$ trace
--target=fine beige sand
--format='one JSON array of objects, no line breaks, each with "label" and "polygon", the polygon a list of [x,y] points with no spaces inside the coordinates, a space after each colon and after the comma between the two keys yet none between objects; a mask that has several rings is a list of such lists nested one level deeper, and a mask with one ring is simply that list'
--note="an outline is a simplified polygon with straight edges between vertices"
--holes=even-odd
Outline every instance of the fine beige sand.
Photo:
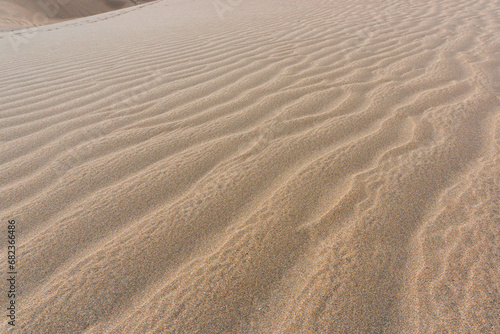
[{"label": "fine beige sand", "polygon": [[39,26],[64,20],[93,15],[121,8],[129,7],[140,2],[142,0],[0,0],[0,31]]},{"label": "fine beige sand", "polygon": [[[286,0],[162,0],[92,16],[0,34],[0,205],[2,252],[1,333],[418,333],[500,333],[500,2],[489,0]],[[17,327],[11,328],[6,319],[6,228],[9,218],[17,221]]]}]

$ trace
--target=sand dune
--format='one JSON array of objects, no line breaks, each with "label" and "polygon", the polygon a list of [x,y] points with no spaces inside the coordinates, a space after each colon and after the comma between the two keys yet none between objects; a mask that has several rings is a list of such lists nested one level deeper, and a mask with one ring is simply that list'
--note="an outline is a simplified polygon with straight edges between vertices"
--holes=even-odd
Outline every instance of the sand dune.
[{"label": "sand dune", "polygon": [[[0,217],[17,221],[18,273],[17,332],[2,319],[0,332],[49,333],[500,333],[500,4],[494,1],[402,0],[181,1],[166,0],[31,29],[0,33]],[[74,11],[63,16],[80,15],[76,1]],[[6,294],[2,292],[2,306],[8,303]],[[2,273],[7,271],[6,262],[1,260]]]},{"label": "sand dune", "polygon": [[138,0],[2,0],[0,3],[0,29],[7,30],[14,28],[30,27],[43,25],[57,22],[62,20],[88,16],[102,13],[138,4]]}]

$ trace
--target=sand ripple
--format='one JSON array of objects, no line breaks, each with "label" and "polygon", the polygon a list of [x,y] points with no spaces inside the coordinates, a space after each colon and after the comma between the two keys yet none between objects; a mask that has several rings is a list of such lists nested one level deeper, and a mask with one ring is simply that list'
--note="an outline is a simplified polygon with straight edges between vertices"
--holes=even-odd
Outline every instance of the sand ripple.
[{"label": "sand ripple", "polygon": [[0,100],[0,207],[2,220],[17,219],[19,226],[19,333],[500,333],[500,101],[500,5],[494,1],[353,0],[345,1],[310,0],[226,2],[229,9],[219,14],[211,1],[165,1],[28,30],[0,34]]}]

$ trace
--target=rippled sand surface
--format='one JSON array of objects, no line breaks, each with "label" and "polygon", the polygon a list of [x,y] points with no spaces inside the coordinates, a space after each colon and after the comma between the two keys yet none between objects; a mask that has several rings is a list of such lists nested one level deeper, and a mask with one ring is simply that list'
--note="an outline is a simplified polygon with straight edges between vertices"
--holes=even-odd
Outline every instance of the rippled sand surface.
[{"label": "rippled sand surface", "polygon": [[[181,1],[165,0],[28,30],[0,33],[0,216],[4,227],[8,219],[17,220],[18,270],[17,333],[500,333],[500,2],[488,0],[399,0]],[[0,332],[11,330],[3,318]],[[0,261],[0,270],[6,273],[6,262]]]}]

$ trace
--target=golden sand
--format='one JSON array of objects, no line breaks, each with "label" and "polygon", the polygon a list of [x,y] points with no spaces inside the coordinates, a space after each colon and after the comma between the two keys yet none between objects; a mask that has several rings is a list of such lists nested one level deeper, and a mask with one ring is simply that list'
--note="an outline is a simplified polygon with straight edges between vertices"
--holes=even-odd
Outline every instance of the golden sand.
[{"label": "golden sand", "polygon": [[[4,241],[8,218],[17,221],[18,283],[17,333],[500,333],[500,2],[488,0],[372,0],[243,0],[165,0],[30,29],[0,33],[0,214]],[[0,332],[12,330],[3,315]],[[2,289],[2,309],[9,302]],[[7,272],[6,261],[1,260],[1,273]],[[3,243],[2,260],[8,254]]]}]

